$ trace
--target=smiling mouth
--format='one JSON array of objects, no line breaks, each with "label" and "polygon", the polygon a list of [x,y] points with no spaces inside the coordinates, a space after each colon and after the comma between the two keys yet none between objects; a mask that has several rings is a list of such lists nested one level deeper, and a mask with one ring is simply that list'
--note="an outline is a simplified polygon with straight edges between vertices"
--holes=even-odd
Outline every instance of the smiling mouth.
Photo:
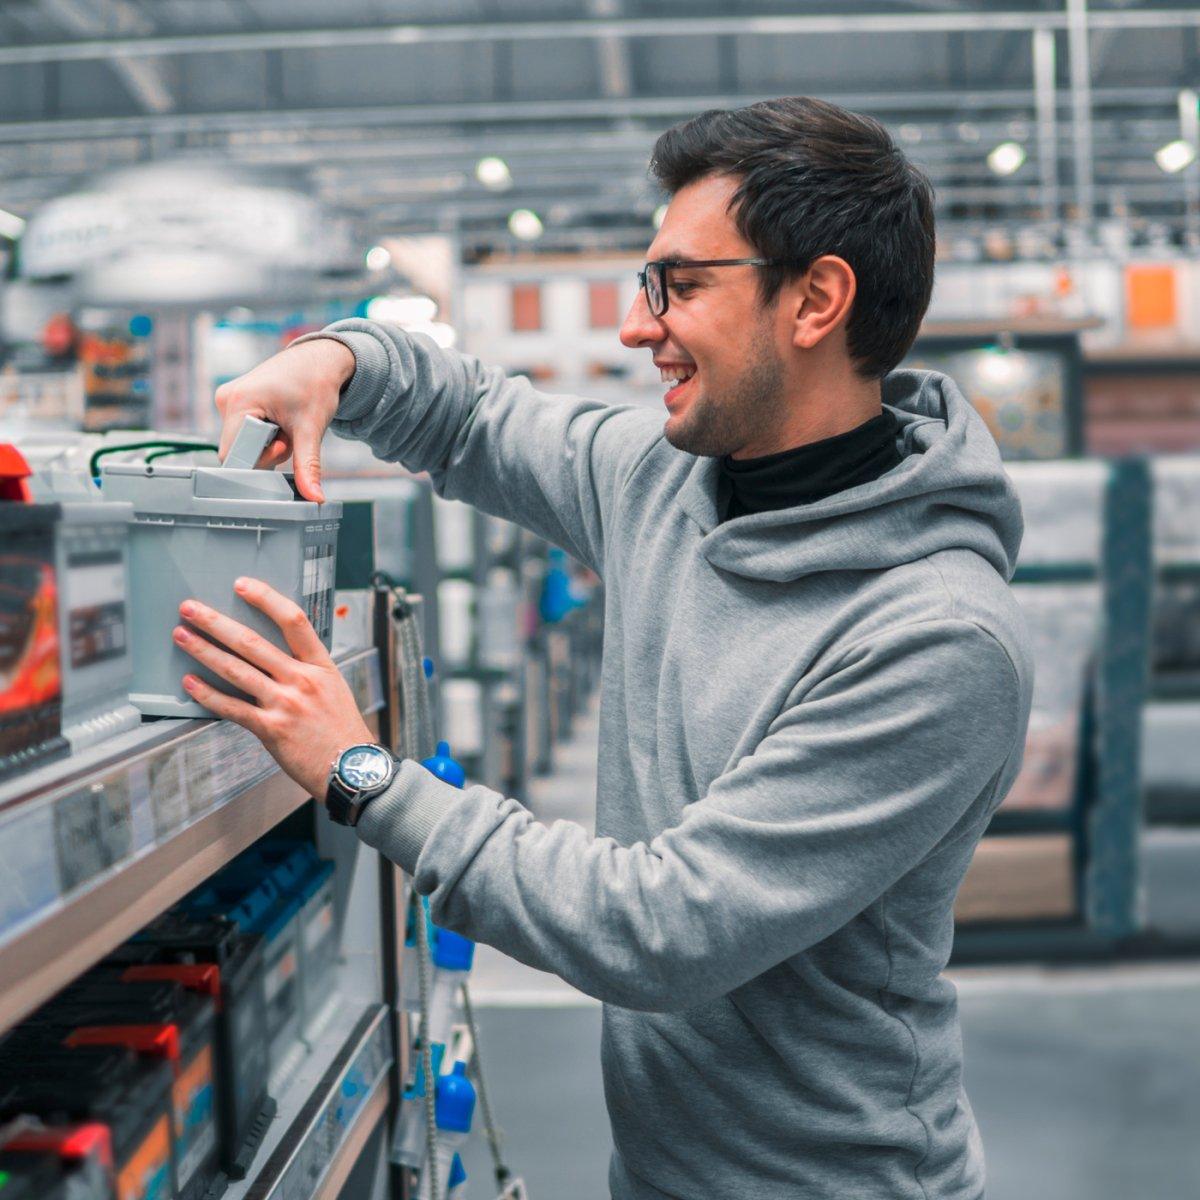
[{"label": "smiling mouth", "polygon": [[696,374],[696,366],[660,366],[660,374],[662,382],[671,385],[663,398],[665,403],[669,408],[673,402],[677,400]]}]

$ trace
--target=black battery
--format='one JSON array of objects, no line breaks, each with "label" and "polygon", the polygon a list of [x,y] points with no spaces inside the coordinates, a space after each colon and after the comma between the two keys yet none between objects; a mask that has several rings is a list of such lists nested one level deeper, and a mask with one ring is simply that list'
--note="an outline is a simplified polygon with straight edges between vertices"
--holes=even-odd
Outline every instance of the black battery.
[{"label": "black battery", "polygon": [[[55,527],[61,515],[61,505],[16,502],[0,494],[0,780],[69,753],[69,744],[62,734],[62,669],[58,630],[58,600],[54,550]],[[0,452],[0,481],[4,476],[3,456]]]},{"label": "black battery", "polygon": [[67,1048],[48,1036],[47,1028],[22,1027],[7,1039],[0,1055],[0,1120],[31,1114],[48,1121],[96,1120],[104,1123],[111,1130],[116,1200],[173,1200],[174,1184],[171,1151],[171,1067],[165,1062],[145,1058],[124,1047],[91,1047]]},{"label": "black battery", "polygon": [[6,1153],[0,1151],[0,1200],[66,1200],[66,1177],[57,1159],[48,1154],[14,1152]]},{"label": "black battery", "polygon": [[[33,1194],[59,1200],[114,1200],[112,1141],[110,1128],[99,1122],[54,1127],[19,1121],[0,1149],[0,1174],[10,1168],[36,1170],[35,1164],[48,1165],[54,1174],[41,1176],[46,1191]],[[9,1192],[0,1191],[0,1200],[10,1200]]]},{"label": "black battery", "polygon": [[276,1106],[267,1091],[268,1066],[263,947],[261,937],[241,932],[235,922],[221,917],[190,917],[173,912],[162,915],[107,959],[127,967],[212,964],[219,968],[219,1002],[216,1025],[216,1060],[217,1104],[222,1168],[232,1179],[244,1178]]},{"label": "black battery", "polygon": [[196,1200],[206,1194],[219,1175],[216,1104],[215,1049],[216,1006],[213,996],[186,990],[177,980],[128,980],[122,967],[108,967],[90,972],[35,1014],[34,1020],[56,1024],[66,1031],[68,1044],[127,1044],[138,1049],[123,1031],[140,1030],[170,1062],[173,1072],[172,1101],[176,1189],[179,1200]]}]

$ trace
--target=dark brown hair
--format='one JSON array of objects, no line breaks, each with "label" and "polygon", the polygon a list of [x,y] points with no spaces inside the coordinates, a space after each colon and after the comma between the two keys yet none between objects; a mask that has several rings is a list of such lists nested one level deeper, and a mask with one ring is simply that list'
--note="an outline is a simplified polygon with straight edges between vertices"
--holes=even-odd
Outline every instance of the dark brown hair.
[{"label": "dark brown hair", "polygon": [[847,326],[848,349],[861,376],[880,379],[898,365],[911,347],[930,300],[934,274],[933,186],[907,159],[878,121],[812,98],[792,97],[765,101],[736,110],[711,110],[664,132],[655,143],[651,173],[670,194],[713,173],[731,176],[739,182],[730,207],[739,231],[761,256],[786,260],[787,266],[761,269],[762,303],[775,299],[785,281],[805,272],[818,257],[827,254],[843,257],[855,273],[858,290]]}]

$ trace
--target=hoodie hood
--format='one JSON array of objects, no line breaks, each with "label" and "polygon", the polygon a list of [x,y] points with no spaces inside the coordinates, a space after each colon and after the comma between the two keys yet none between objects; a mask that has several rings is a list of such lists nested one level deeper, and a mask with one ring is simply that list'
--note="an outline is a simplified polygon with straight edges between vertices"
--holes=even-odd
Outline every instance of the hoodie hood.
[{"label": "hoodie hood", "polygon": [[970,549],[983,556],[1005,580],[1011,579],[1024,528],[1017,494],[1003,468],[997,446],[986,425],[950,378],[937,372],[898,370],[883,380],[882,399],[900,420],[899,443],[903,463],[879,478],[809,505],[747,516],[721,524],[718,515],[719,460],[696,459],[678,499],[705,534],[702,550],[712,566],[749,578],[783,582],[830,570],[876,570],[898,566],[947,549]]}]

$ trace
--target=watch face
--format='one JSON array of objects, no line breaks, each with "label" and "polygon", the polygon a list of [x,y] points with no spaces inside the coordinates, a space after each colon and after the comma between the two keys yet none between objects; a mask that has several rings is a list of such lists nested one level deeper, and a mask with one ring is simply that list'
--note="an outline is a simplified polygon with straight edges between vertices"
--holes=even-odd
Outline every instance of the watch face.
[{"label": "watch face", "polygon": [[341,756],[338,764],[337,773],[347,785],[357,790],[367,790],[378,786],[387,779],[392,769],[392,761],[390,755],[378,747],[368,745],[352,747]]}]

